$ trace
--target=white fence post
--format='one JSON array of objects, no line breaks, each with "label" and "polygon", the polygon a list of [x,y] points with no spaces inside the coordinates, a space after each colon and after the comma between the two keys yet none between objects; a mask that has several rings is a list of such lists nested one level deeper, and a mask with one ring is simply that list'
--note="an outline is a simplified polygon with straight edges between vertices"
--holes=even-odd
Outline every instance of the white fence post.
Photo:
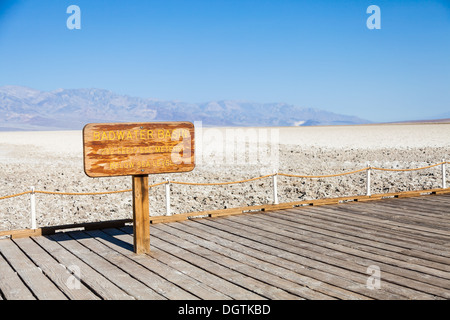
[{"label": "white fence post", "polygon": [[273,177],[272,175],[273,189],[273,204],[279,204],[278,198],[277,185],[277,175],[278,175],[277,171],[275,171]]},{"label": "white fence post", "polygon": [[368,163],[367,176],[366,194],[367,196],[371,196],[371,170],[370,163]]},{"label": "white fence post", "polygon": [[35,186],[31,187],[30,201],[31,203],[31,229],[35,230],[37,229],[36,216],[36,211],[35,192]]},{"label": "white fence post", "polygon": [[170,199],[170,182],[169,178],[166,178],[167,184],[165,184],[166,203],[166,216],[171,216]]},{"label": "white fence post", "polygon": [[442,188],[445,189],[446,189],[446,163],[445,159],[441,161],[443,162],[442,165]]}]

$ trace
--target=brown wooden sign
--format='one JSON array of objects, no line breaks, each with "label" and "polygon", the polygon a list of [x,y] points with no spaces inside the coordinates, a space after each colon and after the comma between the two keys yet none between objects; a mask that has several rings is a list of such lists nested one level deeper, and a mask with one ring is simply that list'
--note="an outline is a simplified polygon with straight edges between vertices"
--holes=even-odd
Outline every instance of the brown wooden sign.
[{"label": "brown wooden sign", "polygon": [[84,160],[84,169],[86,174],[91,177],[132,176],[133,208],[134,251],[139,254],[145,254],[150,252],[150,236],[148,174],[187,172],[192,171],[195,166],[195,136],[194,125],[189,122],[156,122],[154,123],[125,123],[91,124],[86,125],[83,130]]},{"label": "brown wooden sign", "polygon": [[83,130],[84,160],[84,169],[86,174],[91,177],[104,177],[134,175],[143,175],[163,173],[188,172],[193,170],[195,166],[195,156],[194,152],[195,138],[194,125],[189,122],[154,122],[152,123],[125,123],[91,124],[86,125]]}]

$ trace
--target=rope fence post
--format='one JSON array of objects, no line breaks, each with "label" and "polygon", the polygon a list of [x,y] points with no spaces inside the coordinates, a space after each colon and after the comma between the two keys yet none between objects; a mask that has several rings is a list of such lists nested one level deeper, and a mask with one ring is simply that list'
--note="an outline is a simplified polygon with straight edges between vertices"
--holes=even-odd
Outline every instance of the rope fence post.
[{"label": "rope fence post", "polygon": [[446,189],[446,162],[444,158],[442,161],[442,188],[445,189]]},{"label": "rope fence post", "polygon": [[272,177],[273,187],[273,204],[277,205],[278,203],[279,205],[278,197],[277,184],[277,180],[278,172],[276,171],[274,171],[274,173]]},{"label": "rope fence post", "polygon": [[371,170],[370,163],[368,163],[367,175],[366,188],[366,194],[367,196],[371,196]]},{"label": "rope fence post", "polygon": [[31,187],[30,199],[31,215],[31,229],[35,230],[37,229],[36,216],[36,209],[35,190],[35,186]]},{"label": "rope fence post", "polygon": [[166,182],[165,187],[166,207],[166,216],[170,216],[172,215],[170,205],[170,182],[169,178],[165,178]]}]

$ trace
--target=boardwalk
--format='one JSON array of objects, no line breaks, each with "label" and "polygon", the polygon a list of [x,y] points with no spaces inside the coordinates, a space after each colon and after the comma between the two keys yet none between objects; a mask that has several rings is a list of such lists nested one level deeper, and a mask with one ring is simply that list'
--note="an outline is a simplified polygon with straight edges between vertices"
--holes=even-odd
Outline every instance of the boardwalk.
[{"label": "boardwalk", "polygon": [[337,205],[313,206],[266,213],[257,213],[151,225],[151,255],[135,255],[132,251],[132,227],[127,227],[88,231],[77,231],[29,238],[0,240],[0,299],[208,299],[252,299],[450,299],[450,195],[436,195],[405,199],[388,199],[371,202],[356,202]]}]

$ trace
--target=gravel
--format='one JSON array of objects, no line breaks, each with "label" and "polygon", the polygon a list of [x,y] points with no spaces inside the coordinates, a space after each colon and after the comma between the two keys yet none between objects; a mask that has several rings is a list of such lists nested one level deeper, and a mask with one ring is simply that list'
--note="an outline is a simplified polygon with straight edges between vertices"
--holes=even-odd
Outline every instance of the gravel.
[{"label": "gravel", "polygon": [[[369,161],[371,166],[390,168],[415,168],[437,163],[450,158],[449,151],[450,124],[424,125],[378,125],[360,126],[283,128],[253,129],[257,137],[273,132],[272,140],[258,140],[258,143],[232,144],[225,138],[237,128],[204,129],[196,134],[197,144],[197,168],[189,173],[154,175],[149,177],[150,184],[161,182],[167,177],[173,181],[200,182],[221,182],[241,180],[277,172],[308,175],[325,175],[365,168]],[[95,192],[131,189],[131,177],[89,178],[84,174],[81,132],[75,131],[59,132],[0,132],[0,197],[30,190],[33,185],[37,190],[63,192]],[[36,195],[37,223],[39,227],[56,225],[132,218],[131,192],[118,194],[88,196]],[[199,186],[171,185],[171,210],[173,214],[197,211],[229,208],[269,203],[273,201],[271,177],[235,185],[215,186]],[[278,197],[280,202],[365,194],[366,186],[366,171],[341,177],[309,179],[278,177]],[[372,172],[372,194],[438,188],[442,185],[441,166],[428,169],[410,172]],[[0,201],[0,230],[30,228],[30,194]],[[154,216],[166,214],[164,185],[150,189],[150,214]],[[222,139],[210,139],[218,136]]]}]

